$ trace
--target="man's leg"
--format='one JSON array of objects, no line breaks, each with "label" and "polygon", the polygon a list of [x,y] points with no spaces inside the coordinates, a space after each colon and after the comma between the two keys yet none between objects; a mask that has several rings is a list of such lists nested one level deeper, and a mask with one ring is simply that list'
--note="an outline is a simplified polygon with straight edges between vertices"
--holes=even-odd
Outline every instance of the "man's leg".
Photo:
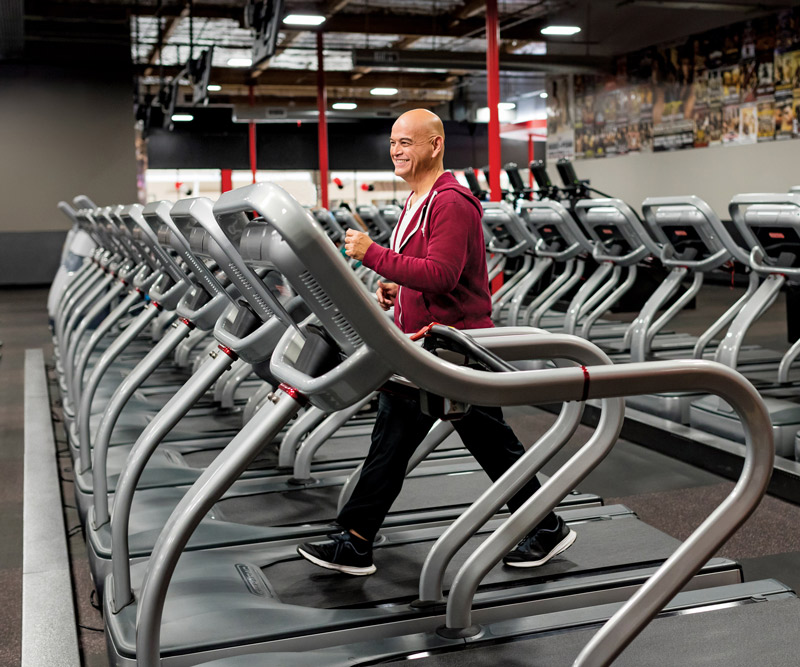
[{"label": "man's leg", "polygon": [[[453,423],[466,446],[494,482],[523,455],[525,450],[511,428],[505,421],[500,407],[484,407],[474,406],[465,418]],[[542,519],[504,560],[507,565],[519,567],[528,567],[541,565],[570,546],[577,536],[552,510]],[[519,509],[542,485],[535,475],[506,503],[512,513]]]},{"label": "man's leg", "polygon": [[357,575],[370,574],[376,570],[372,562],[372,543],[390,508],[402,489],[408,461],[431,427],[435,419],[421,413],[418,402],[393,395],[381,394],[370,448],[359,479],[348,502],[337,517],[337,522],[346,530],[341,534],[332,536],[333,541],[321,544],[303,544],[297,550],[302,556],[319,566]]}]

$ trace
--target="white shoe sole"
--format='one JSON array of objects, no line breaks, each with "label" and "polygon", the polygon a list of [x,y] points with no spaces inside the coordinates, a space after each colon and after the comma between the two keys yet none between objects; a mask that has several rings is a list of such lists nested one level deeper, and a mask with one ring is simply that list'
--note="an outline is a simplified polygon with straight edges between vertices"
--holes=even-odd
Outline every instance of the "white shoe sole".
[{"label": "white shoe sole", "polygon": [[297,552],[310,562],[320,567],[330,570],[337,571],[354,576],[366,576],[375,573],[377,569],[374,564],[368,567],[358,567],[335,564],[324,561],[312,555],[298,547]]},{"label": "white shoe sole", "polygon": [[560,542],[544,557],[538,561],[508,562],[504,564],[508,566],[520,568],[528,568],[541,566],[557,555],[561,553],[571,546],[575,542],[577,535],[574,530],[570,530],[569,534]]}]

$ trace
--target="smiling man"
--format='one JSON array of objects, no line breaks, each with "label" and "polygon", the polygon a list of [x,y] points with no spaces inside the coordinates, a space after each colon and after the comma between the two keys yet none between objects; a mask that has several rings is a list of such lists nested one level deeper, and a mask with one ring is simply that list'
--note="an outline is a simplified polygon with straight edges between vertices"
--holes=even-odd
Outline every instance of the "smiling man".
[{"label": "smiling man", "polygon": [[[394,306],[395,323],[406,333],[412,333],[433,322],[464,329],[493,327],[480,202],[443,167],[444,131],[440,118],[427,110],[417,109],[399,116],[392,129],[389,149],[396,173],[413,189],[387,249],[377,244],[362,232],[347,230],[345,249],[347,253],[391,282],[378,282],[377,299],[385,311]],[[354,575],[368,575],[376,571],[372,556],[372,544],[384,519],[401,490],[408,462],[435,420],[422,412],[418,401],[381,392],[371,446],[356,487],[336,520],[343,529],[328,542],[300,545],[298,553],[316,565]],[[504,419],[500,408],[473,406],[468,414],[453,424],[463,442],[492,480],[498,479],[525,451]],[[552,512],[503,559],[507,566],[530,567],[541,565],[573,544],[577,534]],[[508,502],[509,510],[516,511],[540,486],[535,477]]]}]

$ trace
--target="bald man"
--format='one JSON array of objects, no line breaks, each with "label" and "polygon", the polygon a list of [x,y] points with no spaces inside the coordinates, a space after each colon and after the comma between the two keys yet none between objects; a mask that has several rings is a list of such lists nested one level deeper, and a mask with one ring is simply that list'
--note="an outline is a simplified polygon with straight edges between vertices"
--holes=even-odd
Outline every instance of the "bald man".
[{"label": "bald man", "polygon": [[[419,109],[402,114],[393,125],[390,141],[390,153],[396,175],[404,179],[412,190],[387,248],[375,243],[364,233],[348,229],[345,244],[346,253],[389,280],[378,282],[377,299],[385,311],[394,306],[394,322],[404,333],[413,333],[434,321],[460,329],[493,327],[483,233],[481,225],[482,209],[479,201],[443,167],[444,131],[440,118],[427,110]],[[308,543],[298,546],[298,553],[317,566],[358,576],[375,573],[372,544],[390,508],[402,488],[408,461],[436,420],[422,412],[418,400],[382,392],[370,447],[356,488],[336,519],[343,530],[324,543]],[[467,415],[453,424],[463,442],[492,480],[496,480],[525,453],[522,445],[504,420],[501,408],[473,406]],[[577,537],[558,515],[551,513],[503,559],[511,567],[535,567],[543,564],[569,547]],[[507,503],[513,513],[541,486],[535,477]]]}]

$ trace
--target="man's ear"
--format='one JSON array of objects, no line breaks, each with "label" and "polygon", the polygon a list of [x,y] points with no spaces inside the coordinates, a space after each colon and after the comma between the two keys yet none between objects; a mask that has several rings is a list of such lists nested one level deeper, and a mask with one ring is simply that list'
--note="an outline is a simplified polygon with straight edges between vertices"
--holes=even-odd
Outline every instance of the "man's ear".
[{"label": "man's ear", "polygon": [[433,155],[434,157],[440,154],[443,150],[444,141],[443,137],[439,136],[434,136],[432,140],[433,148]]}]

